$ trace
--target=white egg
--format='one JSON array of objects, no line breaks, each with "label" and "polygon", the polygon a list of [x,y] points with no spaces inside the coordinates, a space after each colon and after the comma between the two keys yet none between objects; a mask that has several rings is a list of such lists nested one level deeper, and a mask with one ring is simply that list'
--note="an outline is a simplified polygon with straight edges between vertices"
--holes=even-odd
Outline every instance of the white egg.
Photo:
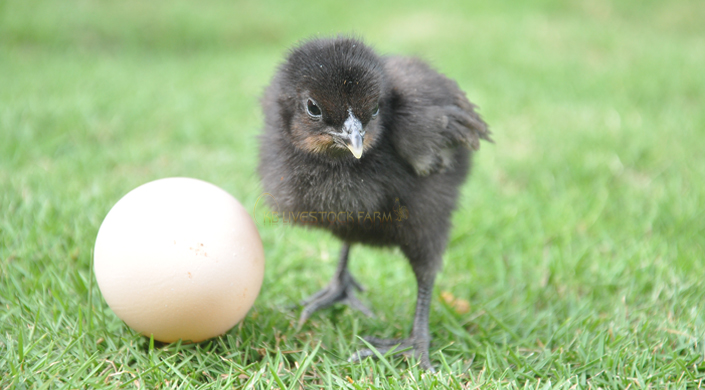
[{"label": "white egg", "polygon": [[130,192],[117,202],[107,215],[98,232],[94,253],[94,270],[101,293],[114,313],[136,331],[164,342],[180,340],[198,342],[224,333],[244,318],[259,294],[264,272],[264,254],[260,237],[252,219],[243,206],[229,194],[213,184],[190,178],[167,178],[145,184]]}]

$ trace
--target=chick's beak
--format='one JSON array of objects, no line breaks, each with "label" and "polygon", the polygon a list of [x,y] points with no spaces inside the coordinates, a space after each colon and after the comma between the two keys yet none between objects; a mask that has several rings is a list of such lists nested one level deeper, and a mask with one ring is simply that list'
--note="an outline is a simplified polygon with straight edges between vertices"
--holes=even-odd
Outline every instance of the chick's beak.
[{"label": "chick's beak", "polygon": [[347,147],[351,152],[355,158],[360,159],[363,152],[363,146],[362,125],[359,119],[358,120],[350,110],[349,115],[343,125],[343,139]]}]

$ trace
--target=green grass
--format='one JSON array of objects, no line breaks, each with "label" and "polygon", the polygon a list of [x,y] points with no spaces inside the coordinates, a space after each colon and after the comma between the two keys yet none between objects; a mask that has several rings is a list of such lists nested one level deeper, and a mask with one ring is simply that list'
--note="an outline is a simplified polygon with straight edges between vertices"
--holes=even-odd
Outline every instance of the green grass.
[{"label": "green grass", "polygon": [[[244,388],[453,389],[698,388],[705,382],[705,113],[705,4],[701,1],[656,1],[406,2],[359,1],[342,9],[334,2],[240,2],[38,1],[0,0],[0,389],[91,388]],[[192,176],[222,186],[250,209],[262,191],[256,175],[257,136],[263,119],[257,100],[288,46],[310,35],[356,32],[382,52],[419,55],[459,82],[492,127],[497,145],[483,144],[462,199],[431,310],[432,352],[437,374],[422,373],[413,361],[395,357],[350,364],[345,358],[363,344],[359,336],[406,336],[416,298],[412,275],[399,251],[354,247],[351,270],[370,290],[361,297],[379,316],[370,319],[341,306],[317,313],[300,332],[294,328],[298,312],[286,307],[326,284],[334,269],[339,243],[323,232],[277,226],[261,228],[268,263],[263,289],[247,319],[225,335],[203,343],[159,345],[134,333],[112,313],[100,295],[91,268],[93,242],[103,217],[120,197],[141,183],[168,176]]]}]

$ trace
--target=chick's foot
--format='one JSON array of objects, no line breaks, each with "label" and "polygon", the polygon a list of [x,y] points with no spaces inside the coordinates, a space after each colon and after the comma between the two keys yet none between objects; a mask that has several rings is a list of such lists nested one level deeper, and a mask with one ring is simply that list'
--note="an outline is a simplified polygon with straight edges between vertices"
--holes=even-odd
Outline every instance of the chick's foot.
[{"label": "chick's foot", "polygon": [[328,285],[321,290],[301,302],[300,305],[304,307],[301,313],[298,323],[298,328],[301,328],[306,321],[315,311],[329,307],[336,303],[341,303],[346,304],[370,317],[374,316],[371,310],[364,305],[355,295],[355,290],[362,292],[364,289],[352,276],[345,268],[341,272],[337,273]]},{"label": "chick's foot", "polygon": [[[429,351],[430,337],[423,337],[411,335],[409,338],[401,339],[383,339],[372,337],[364,337],[364,340],[375,348],[382,355],[386,354],[391,351],[393,355],[402,354],[406,356],[413,356],[418,360],[421,368],[433,372],[435,372],[430,362]],[[362,349],[352,355],[349,359],[350,362],[356,362],[368,357],[375,357],[376,355],[372,349]]]}]

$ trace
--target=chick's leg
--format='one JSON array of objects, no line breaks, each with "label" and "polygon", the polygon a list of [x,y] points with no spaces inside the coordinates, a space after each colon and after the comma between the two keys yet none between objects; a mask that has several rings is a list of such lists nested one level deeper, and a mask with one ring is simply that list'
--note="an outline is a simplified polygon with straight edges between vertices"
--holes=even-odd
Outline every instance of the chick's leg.
[{"label": "chick's leg", "polygon": [[[389,352],[390,350],[399,351],[394,353],[402,353],[406,355],[414,355],[419,361],[421,368],[432,371],[434,371],[429,358],[429,347],[431,338],[429,331],[429,317],[431,298],[435,277],[435,272],[426,270],[421,271],[415,267],[416,276],[418,287],[416,309],[411,333],[409,337],[405,339],[383,339],[371,337],[363,338],[382,354]],[[375,356],[375,353],[369,349],[363,349],[352,356],[349,361],[357,361],[366,357]]]},{"label": "chick's leg", "polygon": [[345,303],[371,317],[374,314],[354,296],[354,290],[364,291],[363,287],[357,282],[349,272],[347,267],[350,247],[349,243],[344,243],[340,255],[340,259],[334,277],[326,287],[301,302],[304,307],[299,318],[298,327],[301,328],[308,318],[316,311],[330,306],[336,303]]}]

